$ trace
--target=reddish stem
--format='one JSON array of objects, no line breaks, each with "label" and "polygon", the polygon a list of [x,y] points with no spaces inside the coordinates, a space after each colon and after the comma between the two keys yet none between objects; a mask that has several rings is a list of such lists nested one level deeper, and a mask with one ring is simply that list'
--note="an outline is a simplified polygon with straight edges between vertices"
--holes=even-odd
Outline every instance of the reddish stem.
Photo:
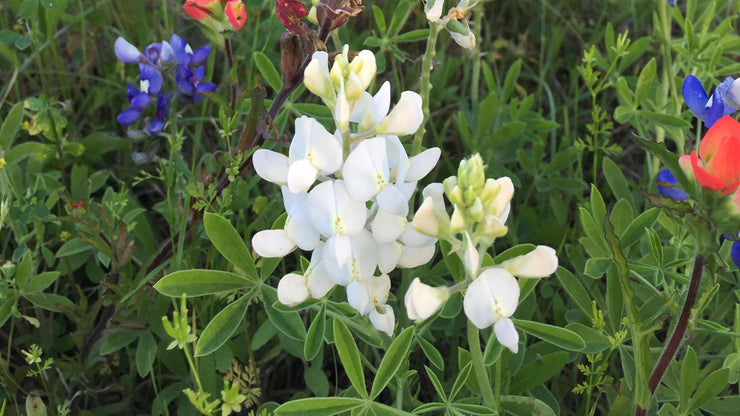
[{"label": "reddish stem", "polygon": [[[704,266],[706,262],[706,258],[701,255],[697,255],[695,261],[688,290],[684,304],[676,326],[651,375],[648,386],[652,396],[669,366],[676,354],[686,332],[692,308],[695,302],[700,284]],[[638,405],[635,416],[645,416],[647,409],[643,409]]]}]

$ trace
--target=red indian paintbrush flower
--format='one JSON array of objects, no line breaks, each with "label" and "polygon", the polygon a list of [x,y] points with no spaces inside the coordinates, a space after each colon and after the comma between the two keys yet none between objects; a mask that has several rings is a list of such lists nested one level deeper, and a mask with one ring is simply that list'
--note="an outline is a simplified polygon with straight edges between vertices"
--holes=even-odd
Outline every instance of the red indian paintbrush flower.
[{"label": "red indian paintbrush flower", "polygon": [[226,21],[235,30],[241,29],[244,25],[246,21],[246,9],[242,0],[187,0],[183,7],[188,14],[197,21],[220,33],[231,28],[226,27]]}]

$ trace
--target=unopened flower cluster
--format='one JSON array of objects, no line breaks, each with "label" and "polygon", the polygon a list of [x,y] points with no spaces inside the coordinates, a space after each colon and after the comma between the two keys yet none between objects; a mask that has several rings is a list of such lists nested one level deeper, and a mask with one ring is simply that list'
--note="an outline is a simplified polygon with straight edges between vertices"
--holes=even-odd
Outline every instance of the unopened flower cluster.
[{"label": "unopened flower cluster", "polygon": [[[418,278],[414,280],[405,297],[405,303],[410,319],[427,319],[440,308],[451,292],[467,288],[463,303],[465,314],[476,327],[482,329],[493,325],[497,340],[515,354],[518,350],[518,334],[510,317],[514,314],[519,302],[520,289],[516,278],[539,278],[549,276],[557,269],[558,263],[555,250],[546,246],[539,246],[526,254],[506,260],[495,266],[481,269],[482,256],[496,239],[505,235],[509,231],[505,224],[510,214],[514,186],[510,178],[504,177],[498,179],[486,178],[482,158],[477,154],[460,164],[458,175],[447,178],[443,183],[432,183],[423,190],[424,201],[415,214],[412,223],[417,230],[425,234],[449,241],[452,246],[452,251],[460,257],[465,267],[467,279],[451,287],[432,287],[422,283]],[[448,215],[444,195],[452,205],[452,216]]]},{"label": "unopened flower cluster", "polygon": [[217,45],[223,45],[224,38],[229,36],[234,32],[242,28],[246,22],[247,17],[245,3],[241,0],[186,0],[183,8],[187,14],[201,24],[205,34]]},{"label": "unopened flower cluster", "polygon": [[251,241],[256,252],[263,257],[283,257],[296,248],[312,252],[309,266],[303,274],[289,273],[279,281],[278,299],[285,305],[298,305],[309,297],[322,298],[336,285],[346,287],[347,300],[361,315],[367,316],[376,328],[391,336],[395,323],[394,310],[386,304],[391,284],[388,274],[397,267],[414,267],[428,262],[434,254],[436,239],[417,232],[408,221],[409,203],[419,181],[434,167],[440,155],[439,148],[429,149],[413,157],[408,156],[398,136],[415,133],[423,119],[421,97],[414,92],[404,91],[396,105],[390,109],[391,93],[390,84],[386,81],[374,96],[366,91],[377,73],[375,55],[364,49],[351,59],[346,46],[330,66],[327,52],[315,52],[304,74],[304,85],[321,99],[333,114],[335,129],[332,133],[315,119],[303,116],[295,121],[295,132],[287,155],[260,148],[253,156],[255,171],[264,179],[281,186],[287,218],[283,229],[259,231]]},{"label": "unopened flower cluster", "polygon": [[127,96],[130,107],[118,115],[117,120],[121,125],[128,127],[139,121],[150,104],[156,103],[154,114],[145,131],[153,137],[162,131],[170,109],[171,95],[162,88],[167,76],[173,74],[178,90],[182,94],[184,103],[196,103],[202,101],[202,93],[213,92],[216,88],[215,83],[201,82],[205,75],[206,68],[202,64],[210,54],[211,47],[207,45],[195,50],[177,35],[173,33],[170,42],[165,41],[154,43],[146,47],[143,53],[122,37],[118,37],[115,43],[115,53],[118,59],[125,63],[134,63],[139,65],[140,82],[138,86],[132,83],[127,83]]}]

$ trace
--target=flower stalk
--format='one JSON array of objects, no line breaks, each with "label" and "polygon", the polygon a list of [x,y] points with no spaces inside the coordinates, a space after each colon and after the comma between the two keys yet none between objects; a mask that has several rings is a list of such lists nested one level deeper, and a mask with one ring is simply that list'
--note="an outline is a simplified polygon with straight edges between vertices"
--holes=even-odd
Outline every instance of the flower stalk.
[{"label": "flower stalk", "polygon": [[473,366],[473,370],[486,406],[493,409],[498,409],[498,404],[494,395],[483,359],[480,342],[480,336],[478,328],[468,319],[468,326],[467,330],[468,340]]},{"label": "flower stalk", "polygon": [[425,125],[430,116],[429,102],[432,86],[430,78],[434,58],[436,54],[436,43],[441,25],[437,22],[430,22],[430,31],[427,40],[427,46],[422,61],[421,86],[420,94],[422,98],[422,108],[424,120],[414,136],[412,152],[412,156],[421,153],[423,137],[426,131]]}]

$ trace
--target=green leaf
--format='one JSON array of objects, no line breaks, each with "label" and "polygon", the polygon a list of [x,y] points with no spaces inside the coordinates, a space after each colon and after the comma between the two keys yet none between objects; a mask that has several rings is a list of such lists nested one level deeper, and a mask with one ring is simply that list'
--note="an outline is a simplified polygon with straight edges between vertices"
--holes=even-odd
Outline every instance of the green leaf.
[{"label": "green leaf", "polygon": [[399,35],[392,39],[399,43],[418,42],[416,41],[426,40],[429,34],[429,29],[416,29]]},{"label": "green leaf", "polygon": [[32,293],[24,295],[27,300],[44,309],[55,312],[63,312],[59,307],[60,306],[70,310],[75,310],[77,306],[66,297],[54,294],[44,293]]},{"label": "green leaf", "polygon": [[32,254],[29,250],[23,256],[20,262],[17,264],[15,272],[15,281],[17,286],[21,288],[25,287],[27,283],[30,279],[32,274],[32,268],[33,264],[32,259]]},{"label": "green leaf", "polygon": [[104,337],[100,347],[100,355],[104,356],[112,353],[132,343],[136,339],[138,335],[137,331],[123,331],[121,332],[117,332]]},{"label": "green leaf", "polygon": [[366,403],[362,399],[346,397],[332,397],[328,398],[310,398],[294,400],[282,405],[275,410],[276,416],[329,416],[348,411],[362,406]]},{"label": "green leaf", "polygon": [[[432,369],[425,365],[425,369],[428,376],[433,386],[437,393],[443,401],[447,401],[447,397],[444,389],[439,379]],[[468,363],[468,367],[471,365]]]},{"label": "green leaf", "polygon": [[37,15],[38,11],[38,4],[39,4],[38,0],[25,0],[20,4],[19,11],[19,16],[23,19],[29,19],[33,18]]},{"label": "green leaf", "polygon": [[450,400],[454,400],[456,396],[468,380],[472,371],[472,366],[473,364],[472,361],[464,365],[457,376],[450,391]]},{"label": "green leaf", "polygon": [[727,386],[727,382],[730,372],[728,368],[723,368],[713,372],[705,379],[701,383],[692,397],[689,403],[689,407],[688,411],[691,412],[699,408],[711,399],[717,396]]},{"label": "green leaf", "polygon": [[545,403],[537,399],[530,397],[507,395],[503,395],[501,398],[501,406],[506,413],[515,416],[556,416],[554,411]]},{"label": "green leaf", "polygon": [[205,356],[217,350],[227,341],[228,341],[240,325],[245,315],[252,296],[243,296],[221,310],[208,324],[200,335],[195,350],[195,356]]},{"label": "green leaf", "polygon": [[45,272],[37,275],[29,282],[25,286],[20,289],[26,292],[26,293],[41,292],[47,288],[57,279],[61,272],[55,271],[50,272]]},{"label": "green leaf", "polygon": [[550,378],[559,373],[565,365],[568,359],[568,352],[561,351],[545,355],[519,369],[512,379],[509,389],[511,393],[517,394],[525,392],[540,385]]},{"label": "green leaf", "polygon": [[515,326],[527,333],[554,345],[570,351],[580,351],[585,347],[585,343],[579,335],[569,330],[562,328],[550,325],[532,321],[513,319]]},{"label": "green leaf", "polygon": [[494,259],[494,265],[500,264],[507,260],[526,254],[534,250],[536,247],[534,244],[524,243],[512,247],[498,254]]},{"label": "green leaf", "polygon": [[635,93],[635,103],[638,107],[646,96],[653,81],[655,77],[656,71],[656,61],[654,56],[643,68],[638,78]]},{"label": "green leaf", "polygon": [[[619,77],[617,81],[617,91],[620,98],[630,107],[635,107],[633,91],[630,89],[626,80],[624,77]],[[626,109],[628,108],[622,107]]]},{"label": "green leaf", "polygon": [[577,307],[593,320],[594,318],[591,305],[592,305],[590,296],[578,279],[568,270],[561,266],[559,266],[555,273],[556,277]]},{"label": "green leaf", "polygon": [[645,235],[645,228],[650,229],[657,220],[660,214],[660,210],[655,206],[639,215],[627,228],[620,236],[620,246],[624,251],[638,241]]},{"label": "green leaf", "polygon": [[[491,331],[491,334],[485,346],[483,355],[484,365],[487,366],[492,366],[499,359],[501,354],[503,350],[503,345],[499,342],[498,342],[494,331]],[[535,280],[533,279],[524,279],[527,280]]]},{"label": "green leaf", "polygon": [[324,343],[324,339],[326,323],[325,314],[326,305],[323,303],[317,315],[313,319],[307,333],[306,340],[304,347],[304,356],[307,361],[313,360],[319,353]]},{"label": "green leaf", "polygon": [[252,286],[252,283],[241,276],[229,272],[214,270],[193,269],[179,271],[166,275],[153,286],[158,292],[166,296],[173,297],[181,297],[184,293],[189,297],[194,297],[208,295],[223,292],[232,292]]},{"label": "green leaf", "polygon": [[607,338],[590,327],[577,322],[573,322],[566,325],[566,329],[574,332],[580,336],[584,341],[586,345],[582,352],[586,354],[593,354],[606,350],[610,345]]},{"label": "green leaf", "polygon": [[389,24],[387,35],[389,36],[393,36],[400,31],[402,27],[406,20],[408,11],[410,6],[410,2],[401,1],[398,2],[393,14],[390,25]]},{"label": "green leaf", "polygon": [[385,18],[382,10],[378,6],[373,4],[372,9],[373,7],[373,13],[376,24],[380,33],[385,33],[387,28]]},{"label": "green leaf", "polygon": [[594,221],[598,224],[602,224],[606,216],[606,207],[603,198],[601,194],[596,186],[592,184],[591,186],[590,203],[590,208]]},{"label": "green leaf", "polygon": [[652,111],[640,110],[639,114],[667,128],[687,129],[691,127],[691,123],[679,117],[670,114],[653,112]]},{"label": "green leaf", "polygon": [[458,402],[451,404],[451,407],[455,409],[463,412],[467,414],[476,415],[497,415],[496,411],[486,406],[466,403]]},{"label": "green leaf", "polygon": [[363,397],[367,397],[367,392],[365,384],[365,380],[359,351],[353,338],[346,325],[338,318],[334,318],[333,323],[333,332],[335,344],[343,367],[356,391]]},{"label": "green leaf", "polygon": [[139,339],[135,355],[135,360],[137,371],[140,377],[143,378],[151,371],[154,360],[156,356],[157,346],[151,331],[144,331],[139,335]]},{"label": "green leaf", "polygon": [[441,354],[432,343],[427,340],[421,336],[417,336],[417,341],[422,350],[426,357],[433,366],[439,370],[444,370],[444,360]]},{"label": "green leaf", "polygon": [[630,206],[634,208],[635,204],[630,190],[629,185],[620,168],[615,162],[608,158],[603,158],[603,171],[606,179],[616,198],[617,199],[626,199],[630,204]]},{"label": "green leaf", "polygon": [[403,362],[408,360],[409,356],[409,351],[413,337],[414,327],[412,326],[402,331],[395,339],[386,352],[380,364],[371,388],[370,398],[373,399],[379,395],[397,372]]},{"label": "green leaf", "polygon": [[610,257],[608,258],[602,258],[591,258],[587,259],[584,270],[584,275],[596,279],[601,279],[608,269],[613,263],[613,261]]},{"label": "green leaf", "polygon": [[679,392],[680,402],[680,408],[685,409],[690,397],[696,386],[698,367],[698,360],[695,352],[693,348],[689,346],[685,356],[681,363],[680,388]]},{"label": "green leaf", "polygon": [[219,252],[233,265],[240,270],[247,274],[248,277],[255,281],[258,279],[258,274],[249,249],[237,231],[228,220],[216,214],[206,212],[203,219],[205,231],[211,241]]},{"label": "green leaf", "polygon": [[292,339],[303,342],[306,337],[306,331],[302,321],[298,312],[285,312],[275,309],[272,305],[278,301],[276,289],[263,284],[262,289],[263,305],[268,316],[279,332]]},{"label": "green leaf", "polygon": [[329,394],[330,386],[327,376],[320,366],[314,366],[312,365],[307,368],[304,373],[304,381],[309,390],[311,390],[316,396],[323,397],[327,396]]},{"label": "green leaf", "polygon": [[501,102],[507,102],[513,91],[520,74],[522,63],[521,59],[517,59],[509,68],[506,74],[504,81],[503,92],[501,96]]},{"label": "green leaf", "polygon": [[[46,416],[48,415],[46,406],[42,398],[38,395],[33,393],[29,393],[26,398],[25,406],[26,412],[26,416]],[[4,414],[6,402],[4,399],[2,409]]]},{"label": "green leaf", "polygon": [[705,403],[701,408],[716,416],[736,416],[738,408],[740,408],[740,395],[736,395],[732,396],[722,396],[714,398]]},{"label": "green leaf", "polygon": [[275,67],[266,55],[261,52],[257,51],[253,53],[253,59],[255,64],[262,75],[271,88],[276,91],[280,90],[282,83],[280,75]]},{"label": "green leaf", "polygon": [[22,124],[23,118],[23,103],[18,101],[11,109],[5,117],[5,119],[0,130],[0,147],[6,150],[10,149]]},{"label": "green leaf", "polygon": [[58,250],[55,255],[56,258],[60,258],[74,255],[91,249],[92,247],[88,244],[79,238],[76,237],[69,240],[61,246]]}]

